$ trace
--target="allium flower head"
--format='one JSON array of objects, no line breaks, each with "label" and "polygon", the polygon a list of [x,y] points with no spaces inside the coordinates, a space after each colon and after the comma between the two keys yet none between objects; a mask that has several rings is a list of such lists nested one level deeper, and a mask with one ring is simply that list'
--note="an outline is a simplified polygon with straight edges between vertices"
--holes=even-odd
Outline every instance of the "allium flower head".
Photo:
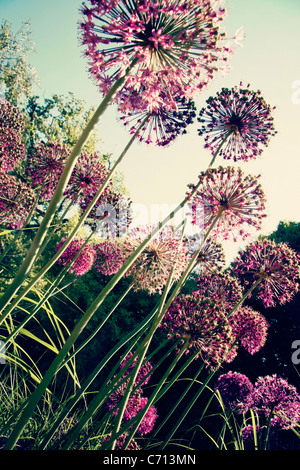
[{"label": "allium flower head", "polygon": [[[196,268],[204,273],[220,268],[224,267],[225,263],[225,256],[223,248],[221,244],[212,238],[208,238],[203,244],[199,253],[197,257]],[[199,249],[199,238],[191,236],[185,239],[185,243],[191,258],[192,258]]]},{"label": "allium flower head", "polygon": [[279,427],[283,429],[290,429],[300,423],[300,396],[295,386],[289,384],[287,380],[274,374],[271,376],[259,377],[254,385],[254,388],[251,394],[253,403],[253,410],[264,415],[267,419],[272,418],[270,423],[272,427]]},{"label": "allium flower head", "polygon": [[[175,140],[179,135],[186,134],[188,125],[193,123],[193,120],[196,115],[196,109],[195,104],[191,99],[181,98],[175,98],[174,104],[170,106],[165,94],[161,97],[161,101],[151,112],[144,110],[143,100],[144,94],[137,94],[137,97],[132,107],[137,110],[121,118],[125,126],[130,126],[130,133],[134,134],[143,121],[147,118],[147,120],[142,128],[139,132],[138,137],[140,142],[144,142],[149,145],[154,141],[157,146],[166,146]],[[132,101],[132,92],[129,99]]]},{"label": "allium flower head", "polygon": [[41,196],[42,198],[47,200],[51,199],[53,195],[69,154],[68,148],[62,143],[57,142],[57,143],[50,142],[46,143],[42,142],[35,151],[28,155],[28,165],[27,170],[28,174],[32,180],[33,187],[42,187]]},{"label": "allium flower head", "polygon": [[112,275],[119,271],[124,261],[124,252],[122,244],[119,239],[115,238],[107,238],[98,243],[94,246],[96,253],[97,258],[94,264],[94,268],[99,272],[106,276]]},{"label": "allium flower head", "polygon": [[[138,290],[141,289],[146,290],[151,294],[156,292],[161,293],[167,281],[172,269],[174,269],[173,274],[173,278],[175,281],[179,279],[187,264],[187,252],[185,247],[181,240],[176,235],[171,226],[163,229],[160,234],[152,238],[146,247],[126,273],[127,276],[132,276],[134,284],[134,289]],[[134,228],[125,241],[124,239],[124,251],[126,258],[132,254],[147,237],[151,232],[151,226]]]},{"label": "allium flower head", "polygon": [[7,101],[3,102],[0,101],[0,169],[5,172],[12,170],[21,162],[25,155],[25,145],[23,141],[24,119],[19,110]]},{"label": "allium flower head", "polygon": [[229,409],[238,413],[243,413],[247,411],[249,407],[249,396],[253,389],[253,385],[247,376],[243,374],[236,372],[229,371],[218,378],[215,388],[220,394],[225,407]]},{"label": "allium flower head", "polygon": [[[81,276],[88,272],[92,267],[95,261],[96,257],[96,252],[93,246],[87,243],[82,250],[74,262],[69,269],[69,273],[74,273],[78,276]],[[58,262],[65,266],[74,259],[84,243],[84,239],[74,239],[68,246],[58,259]],[[60,249],[66,240],[66,238],[62,238],[56,249],[56,253]]]},{"label": "allium flower head", "polygon": [[[126,441],[128,437],[128,433],[124,433],[118,437],[116,441],[115,450],[120,450],[124,449],[124,446]],[[129,450],[134,451],[140,450],[140,447],[134,439],[131,439],[127,446],[125,450]],[[108,433],[102,441],[101,444],[105,444],[108,440],[109,441],[112,435],[111,433]],[[100,448],[101,450],[101,445]]]},{"label": "allium flower head", "polygon": [[276,305],[277,303],[282,304],[289,302],[298,291],[300,282],[300,258],[298,254],[285,243],[277,243],[273,240],[263,239],[251,243],[242,251],[238,255],[232,264],[232,272],[240,278],[242,284],[249,288],[259,279],[262,279],[257,288],[258,290],[257,296],[263,303],[264,307],[271,307]]},{"label": "allium flower head", "polygon": [[203,297],[198,297],[191,295],[180,295],[171,304],[161,323],[160,327],[167,332],[170,337],[174,336],[180,338],[184,341],[189,340],[189,349],[193,348],[194,350],[199,351],[199,355],[206,364],[210,366],[221,364],[228,353],[230,345],[232,340],[231,329],[225,312],[220,305],[213,303],[211,299]]},{"label": "allium flower head", "polygon": [[247,306],[244,306],[237,309],[233,314],[229,316],[229,322],[232,328],[233,335],[244,348],[247,351],[252,355],[259,351],[264,345],[266,341],[269,324],[263,315],[259,312]]},{"label": "allium flower head", "polygon": [[13,228],[21,228],[25,222],[28,215],[35,201],[35,194],[31,187],[30,187],[25,183],[19,180],[13,175],[7,174],[0,170],[0,223],[7,225]]},{"label": "allium flower head", "polygon": [[95,195],[103,183],[108,173],[107,169],[98,154],[95,153],[90,155],[84,154],[80,156],[72,172],[65,194],[75,201],[80,197],[84,198],[88,196],[95,196]]},{"label": "allium flower head", "polygon": [[82,6],[83,20],[80,25],[81,41],[84,46],[89,65],[89,71],[103,94],[109,90],[115,78],[122,76],[131,64],[136,61],[135,67],[130,73],[125,84],[125,89],[134,89],[138,92],[145,86],[149,95],[148,100],[150,107],[161,91],[169,90],[170,101],[173,101],[171,90],[175,89],[179,96],[190,98],[207,84],[220,63],[226,61],[231,49],[225,45],[221,46],[219,41],[225,37],[220,31],[220,23],[225,17],[225,10],[217,7],[220,2],[213,2],[206,0],[198,0],[187,2],[183,0],[160,1],[146,0],[121,1],[103,0],[92,0]]},{"label": "allium flower head", "polygon": [[[207,227],[210,220],[218,215],[219,218],[210,235],[226,239],[232,238],[235,242],[240,236],[243,240],[252,234],[250,228],[257,231],[261,228],[262,219],[266,216],[265,211],[265,196],[257,177],[245,174],[240,168],[228,167],[221,167],[217,168],[210,168],[199,175],[200,186],[189,202],[189,207],[191,211],[192,223],[196,223],[195,212],[199,210],[199,207],[203,206],[203,220],[200,221]],[[194,185],[189,185],[190,190],[194,190]]]},{"label": "allium flower head", "polygon": [[230,275],[227,271],[217,270],[211,270],[210,272],[206,272],[198,276],[196,274],[195,279],[197,286],[197,290],[193,292],[193,295],[199,297],[208,297],[212,299],[214,303],[220,303],[223,309],[226,309],[227,313],[242,299],[243,294],[243,290],[237,278]]},{"label": "allium flower head", "polygon": [[242,88],[242,83],[239,87],[235,87],[231,89],[224,88],[218,93],[216,97],[210,97],[207,101],[207,107],[200,110],[198,121],[202,123],[202,127],[197,130],[200,136],[205,135],[205,147],[211,150],[213,155],[226,137],[226,141],[221,148],[220,153],[224,159],[232,159],[235,161],[241,160],[246,161],[255,158],[262,153],[264,147],[268,145],[270,137],[275,134],[273,122],[272,110],[261,95],[260,91],[254,92],[248,88]]}]

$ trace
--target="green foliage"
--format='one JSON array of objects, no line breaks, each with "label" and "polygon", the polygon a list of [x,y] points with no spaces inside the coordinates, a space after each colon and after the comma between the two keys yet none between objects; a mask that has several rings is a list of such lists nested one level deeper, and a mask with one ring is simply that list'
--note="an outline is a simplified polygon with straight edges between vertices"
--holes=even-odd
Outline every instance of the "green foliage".
[{"label": "green foliage", "polygon": [[0,87],[4,92],[5,98],[15,104],[19,103],[23,100],[31,96],[33,89],[33,85],[38,82],[35,70],[30,64],[27,57],[34,51],[34,44],[31,38],[32,33],[29,21],[24,22],[19,30],[14,34],[11,23],[3,19],[0,28]]}]

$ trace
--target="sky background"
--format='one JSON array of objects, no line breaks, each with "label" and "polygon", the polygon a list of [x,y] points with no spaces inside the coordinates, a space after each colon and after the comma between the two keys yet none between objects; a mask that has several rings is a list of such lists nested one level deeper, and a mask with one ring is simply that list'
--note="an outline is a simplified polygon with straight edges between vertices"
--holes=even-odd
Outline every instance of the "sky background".
[{"label": "sky background", "polygon": [[[219,73],[204,92],[199,95],[196,101],[198,111],[204,106],[206,99],[224,87],[233,87],[242,81],[245,85],[250,84],[253,90],[260,89],[265,100],[272,106],[277,106],[274,112],[275,126],[278,134],[272,138],[269,145],[255,161],[239,164],[247,174],[261,175],[261,184],[266,195],[268,216],[263,225],[262,233],[267,234],[274,230],[281,220],[300,222],[300,157],[300,0],[228,0],[224,3],[229,13],[223,25],[229,39],[242,25],[245,33],[243,47],[237,47],[229,63],[231,67],[226,77]],[[100,104],[101,97],[87,71],[87,64],[78,41],[78,28],[80,0],[0,0],[1,18],[9,21],[17,32],[23,21],[30,20],[36,52],[31,56],[30,62],[35,68],[40,81],[35,91],[40,97],[49,98],[53,94],[67,94],[70,90],[77,97],[86,101],[87,107]],[[207,168],[211,158],[210,153],[203,148],[203,139],[197,135],[198,122],[194,122],[188,129],[188,135],[182,136],[167,148],[149,147],[139,143],[133,145],[121,166],[130,196],[136,208],[144,207],[151,221],[151,210],[157,205],[168,208],[178,204],[184,197],[189,183],[195,183],[199,173]],[[101,144],[98,150],[111,154],[114,159],[118,157],[130,138],[128,133],[117,120],[115,107],[111,106],[102,117],[98,127]],[[229,259],[244,245],[239,242],[233,245],[224,243],[225,251]],[[217,164],[227,165],[234,163],[217,160]]]}]

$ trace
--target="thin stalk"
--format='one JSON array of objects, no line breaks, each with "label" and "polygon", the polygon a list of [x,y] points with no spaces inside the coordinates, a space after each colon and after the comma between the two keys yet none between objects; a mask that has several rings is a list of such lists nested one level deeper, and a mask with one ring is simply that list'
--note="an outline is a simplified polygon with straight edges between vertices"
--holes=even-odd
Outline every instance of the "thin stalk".
[{"label": "thin stalk", "polygon": [[201,386],[199,388],[197,392],[189,403],[183,411],[179,419],[178,419],[176,423],[167,435],[160,449],[164,449],[167,445],[169,441],[181,424],[203,391],[208,383],[215,373],[216,371],[217,370],[213,369],[203,382]]},{"label": "thin stalk", "polygon": [[34,264],[40,249],[45,238],[52,220],[55,214],[56,210],[60,203],[69,180],[74,167],[80,155],[81,149],[88,139],[95,126],[113,99],[117,92],[121,89],[128,74],[135,65],[135,60],[131,65],[124,76],[118,79],[111,88],[102,101],[89,122],[86,126],[69,156],[52,198],[38,230],[33,240],[25,258],[20,268],[13,281],[0,299],[0,311],[2,312],[18,291],[29,273]]},{"label": "thin stalk", "polygon": [[190,380],[189,384],[185,389],[176,402],[172,407],[168,413],[160,424],[151,435],[151,438],[149,438],[145,447],[144,450],[149,446],[154,438],[160,431],[165,425],[176,409],[180,404],[191,388],[201,373],[203,369],[204,365],[204,362],[198,371],[196,373],[192,380]]}]

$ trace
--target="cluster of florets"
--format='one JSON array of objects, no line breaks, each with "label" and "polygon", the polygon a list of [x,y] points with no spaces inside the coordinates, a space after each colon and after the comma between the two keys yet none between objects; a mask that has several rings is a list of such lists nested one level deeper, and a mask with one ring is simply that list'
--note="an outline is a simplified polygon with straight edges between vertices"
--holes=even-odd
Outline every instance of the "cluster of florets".
[{"label": "cluster of florets", "polygon": [[253,386],[245,375],[235,372],[229,372],[219,376],[216,386],[220,393],[225,406],[231,410],[244,413],[250,408],[257,413],[260,419],[265,418],[266,422],[271,428],[288,430],[297,426],[300,422],[300,396],[295,386],[289,384],[287,380],[280,377],[276,374],[259,377]]},{"label": "cluster of florets", "polygon": [[[139,412],[145,408],[148,402],[148,398],[143,396],[143,391],[142,387],[148,383],[151,377],[152,365],[146,358],[140,367],[135,379],[132,392],[128,400],[123,416],[123,421],[127,422],[133,419]],[[106,407],[113,415],[117,414],[119,410],[118,405],[122,399],[127,389],[130,378],[130,374],[134,371],[137,363],[138,357],[133,358],[133,353],[131,352],[120,362],[119,371],[124,371],[123,376],[117,380],[116,385],[120,384],[110,396],[106,403]],[[158,416],[156,407],[151,405],[146,412],[137,429],[137,433],[142,436],[151,432],[154,426]]]},{"label": "cluster of florets", "polygon": [[194,276],[197,287],[193,294],[199,296],[207,297],[211,298],[214,303],[219,303],[229,312],[241,301],[243,294],[243,289],[239,282],[238,278],[234,277],[227,271],[215,270]]},{"label": "cluster of florets", "polygon": [[161,323],[160,328],[167,332],[169,338],[178,338],[182,339],[182,343],[187,342],[187,348],[186,352],[195,351],[199,352],[197,357],[201,357],[208,367],[213,367],[222,363],[228,354],[233,339],[231,330],[225,310],[219,304],[215,304],[211,299],[205,297],[194,295],[180,295],[172,302]]},{"label": "cluster of florets", "polygon": [[21,228],[24,224],[35,202],[36,195],[30,186],[16,178],[14,175],[7,174],[0,170],[0,223],[11,227],[12,228]]},{"label": "cluster of florets", "polygon": [[0,169],[5,172],[12,170],[21,162],[25,155],[25,146],[23,138],[24,124],[24,119],[17,107],[6,101],[2,103],[0,101]]},{"label": "cluster of florets", "polygon": [[225,159],[232,159],[236,161],[240,160],[247,161],[256,157],[262,153],[264,147],[268,145],[269,140],[275,133],[271,107],[267,104],[262,96],[260,91],[254,92],[248,88],[242,88],[242,83],[239,87],[235,87],[231,89],[224,88],[218,93],[216,97],[210,97],[207,101],[207,107],[200,110],[198,121],[204,124],[198,131],[200,136],[205,135],[205,148],[208,148],[214,155],[222,143],[220,154]]},{"label": "cluster of florets", "polygon": [[299,290],[300,278],[300,258],[298,254],[285,243],[280,243],[267,239],[262,239],[251,243],[242,251],[239,254],[232,264],[232,272],[239,277],[243,285],[249,288],[260,279],[257,289],[257,296],[262,302],[265,307],[270,307],[274,306],[278,303],[283,304],[290,301]]},{"label": "cluster of florets", "polygon": [[[70,262],[70,266],[68,269],[69,272],[79,276],[86,274],[92,267],[96,259],[96,250],[91,244],[87,243],[82,239],[74,239],[67,247],[62,253],[58,260],[58,262],[64,266],[68,265]],[[57,246],[56,251],[57,253],[64,244],[67,239],[63,237]]]},{"label": "cluster of florets", "polygon": [[[134,263],[127,271],[126,276],[132,276],[135,290],[147,290],[150,294],[157,293],[161,293],[167,282],[169,276],[172,270],[172,278],[175,282],[180,278],[187,264],[187,252],[185,247],[181,240],[176,235],[172,226],[167,226],[156,236],[152,237],[145,248]],[[150,236],[152,230],[150,226],[134,228],[124,242],[124,252],[126,259],[135,251],[146,238]]]},{"label": "cluster of florets", "polygon": [[222,401],[226,409],[229,409],[238,413],[242,413],[246,412],[249,408],[247,401],[249,395],[253,389],[253,385],[247,376],[243,374],[236,372],[229,371],[229,372],[220,376],[217,381],[215,388],[220,393]]},{"label": "cluster of florets", "polygon": [[[108,175],[108,171],[99,154],[95,152],[92,154],[82,154],[79,158],[73,170],[64,196],[71,198],[75,203],[90,196],[94,197]],[[111,183],[107,185],[110,187]]]},{"label": "cluster of florets", "polygon": [[[190,209],[190,215],[192,219],[192,223],[201,223],[201,228],[208,228],[212,221],[216,218],[218,218],[212,230],[211,235],[226,240],[232,237],[235,242],[238,238],[245,239],[251,235],[251,228],[257,231],[261,228],[262,220],[265,216],[265,196],[257,177],[250,175],[246,175],[240,168],[228,167],[220,167],[218,168],[210,168],[199,175],[199,186],[191,197],[191,193],[195,190],[195,185],[190,184],[188,187],[192,191],[187,195],[190,199],[188,204]],[[202,208],[202,216],[200,222],[195,214],[199,214],[199,208]]]},{"label": "cluster of florets", "polygon": [[65,144],[58,142],[41,142],[36,149],[32,150],[28,156],[27,160],[27,175],[31,178],[33,187],[39,189],[41,198],[45,200],[50,200],[52,197],[56,188],[61,175],[65,166],[66,161],[69,154],[69,149]]},{"label": "cluster of florets", "polygon": [[[123,1],[96,0],[82,6],[83,20],[80,25],[81,41],[84,46],[89,65],[89,71],[102,93],[107,93],[116,78],[123,76],[129,67],[133,67],[126,79],[123,91],[127,95],[129,90],[145,90],[144,97],[148,110],[162,103],[162,94],[169,92],[167,96],[170,103],[174,102],[174,89],[179,97],[191,98],[209,82],[219,65],[223,66],[232,50],[228,45],[220,46],[220,40],[224,38],[224,34],[220,32],[220,23],[225,17],[225,10],[217,7],[217,2],[197,0],[192,3],[181,0],[172,0],[168,2],[148,0]],[[122,90],[116,96],[117,102],[122,94]]]},{"label": "cluster of florets", "polygon": [[258,352],[265,344],[267,336],[269,325],[264,315],[248,306],[243,306],[234,311],[232,315],[229,316],[229,322],[231,326],[233,338],[234,338],[233,345],[226,359],[226,362],[231,362],[237,355],[239,345],[241,345],[248,353],[252,355]]},{"label": "cluster of florets", "polygon": [[180,135],[186,134],[188,125],[193,123],[196,113],[196,107],[193,100],[184,98],[175,98],[171,107],[168,101],[169,96],[163,96],[162,102],[159,107],[155,107],[150,111],[144,111],[146,105],[143,105],[144,93],[137,93],[135,98],[133,92],[131,92],[128,99],[124,99],[120,109],[125,111],[129,106],[135,110],[121,118],[125,126],[129,126],[131,135],[138,131],[138,137],[139,141],[148,144],[154,143],[160,147],[166,146],[172,142]]},{"label": "cluster of florets", "polygon": [[112,275],[119,271],[124,262],[124,254],[123,245],[120,239],[114,238],[107,238],[98,243],[95,244],[94,247],[96,251],[96,260],[94,264],[94,269],[106,276]]},{"label": "cluster of florets", "polygon": [[187,249],[190,257],[193,258],[197,252],[199,252],[196,259],[195,270],[203,272],[201,273],[206,273],[216,269],[221,269],[225,264],[225,254],[222,246],[219,242],[212,238],[208,238],[207,240],[203,241],[200,236],[189,236],[184,238],[184,242]]}]

